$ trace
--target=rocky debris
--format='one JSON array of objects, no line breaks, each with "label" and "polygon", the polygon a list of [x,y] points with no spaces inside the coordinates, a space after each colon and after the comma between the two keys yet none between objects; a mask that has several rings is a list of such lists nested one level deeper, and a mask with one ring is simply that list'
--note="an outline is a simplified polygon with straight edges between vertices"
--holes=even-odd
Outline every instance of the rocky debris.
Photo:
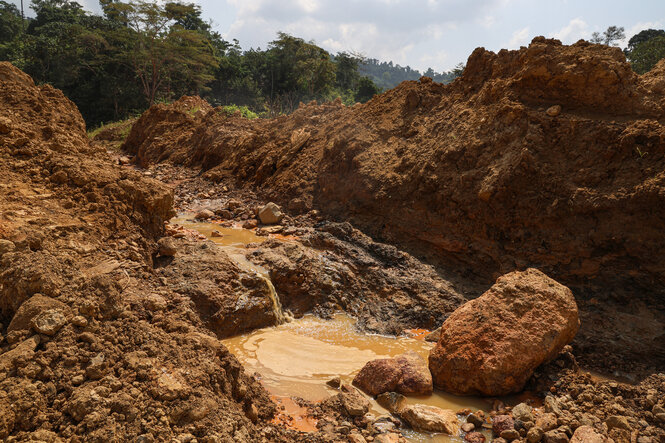
[{"label": "rocky debris", "polygon": [[457,435],[459,431],[459,421],[454,411],[442,409],[434,406],[418,404],[414,405],[408,405],[402,408],[400,412],[400,417],[408,423],[413,429],[428,432],[438,432],[450,435]]},{"label": "rocky debris", "polygon": [[161,256],[168,257],[172,257],[176,255],[177,251],[177,244],[172,237],[164,237],[158,240],[158,252]]},{"label": "rocky debris", "polygon": [[503,395],[521,391],[527,381],[537,367],[557,356],[564,346],[573,339],[579,327],[577,305],[570,290],[534,268],[521,272],[514,272],[503,276],[486,292],[478,298],[467,303],[453,313],[443,324],[440,341],[430,354],[429,365],[436,386],[448,392],[459,394]]},{"label": "rocky debris", "polygon": [[258,217],[262,224],[268,225],[272,224],[276,224],[280,222],[284,216],[279,206],[272,202],[269,202],[258,210]]},{"label": "rocky debris", "polygon": [[406,395],[428,395],[432,393],[432,378],[426,362],[420,355],[412,351],[393,358],[373,360],[367,363],[354,378],[353,383],[367,393],[373,396],[387,392],[395,392]]},{"label": "rocky debris", "polygon": [[493,418],[492,423],[492,428],[493,432],[497,435],[501,435],[505,431],[510,430],[514,430],[514,422],[513,418],[509,415],[498,415]]}]

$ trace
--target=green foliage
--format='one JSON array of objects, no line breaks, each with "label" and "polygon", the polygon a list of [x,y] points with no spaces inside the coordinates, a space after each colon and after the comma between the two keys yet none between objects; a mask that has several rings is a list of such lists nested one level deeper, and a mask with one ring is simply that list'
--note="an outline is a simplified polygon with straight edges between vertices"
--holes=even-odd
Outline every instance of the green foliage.
[{"label": "green foliage", "polygon": [[385,90],[393,88],[403,81],[412,80],[418,80],[422,75],[432,78],[435,82],[448,83],[456,78],[455,71],[445,72],[437,72],[430,68],[423,73],[413,69],[409,66],[403,67],[392,62],[380,62],[375,59],[366,59],[359,67],[359,73],[370,78],[381,90]]},{"label": "green foliage", "polygon": [[238,113],[243,117],[249,119],[256,119],[260,116],[258,114],[252,111],[246,106],[230,105],[226,105],[221,108],[224,113],[230,116],[234,115]]},{"label": "green foliage", "polygon": [[625,36],[624,27],[610,26],[603,33],[595,32],[592,34],[591,43],[602,44],[609,46],[618,46],[618,41],[624,40]]},{"label": "green foliage", "polygon": [[[244,117],[271,116],[292,112],[302,102],[340,100],[347,105],[366,101],[385,88],[391,87],[405,79],[418,79],[419,71],[369,60],[357,54],[342,51],[333,56],[313,42],[282,33],[263,50],[259,48],[243,51],[237,40],[226,42],[202,17],[198,4],[177,1],[131,0],[99,0],[103,15],[89,14],[74,0],[31,0],[35,18],[24,21],[16,7],[5,0],[0,0],[0,60],[10,61],[33,77],[37,83],[48,83],[61,90],[77,104],[89,127],[98,127],[101,122],[120,120],[141,112],[154,103],[167,103],[184,95],[201,95],[215,106],[224,106],[224,112],[240,112]],[[450,81],[452,73],[439,74],[429,69],[428,74],[438,81]],[[377,75],[366,73],[376,66]],[[378,77],[388,79],[379,84]]]},{"label": "green foliage", "polygon": [[651,70],[661,59],[665,58],[665,35],[657,36],[636,45],[634,49],[630,52],[629,57],[633,70],[639,74],[643,74]]},{"label": "green foliage", "polygon": [[625,50],[626,54],[628,54],[634,50],[638,45],[651,39],[657,37],[665,36],[665,30],[646,29],[642,31],[635,35],[631,37]]},{"label": "green foliage", "polygon": [[359,81],[359,86],[357,91],[355,95],[355,101],[363,103],[369,100],[375,95],[381,92],[378,86],[376,86],[372,80],[368,77],[362,77]]}]

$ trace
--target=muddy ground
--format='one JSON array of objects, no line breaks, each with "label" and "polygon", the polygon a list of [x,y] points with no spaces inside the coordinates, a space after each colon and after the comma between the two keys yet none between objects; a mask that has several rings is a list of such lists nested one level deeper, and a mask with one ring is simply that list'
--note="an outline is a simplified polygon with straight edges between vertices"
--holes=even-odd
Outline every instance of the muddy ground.
[{"label": "muddy ground", "polygon": [[[56,89],[40,86],[8,63],[0,63],[0,371],[0,438],[9,441],[352,441],[385,439],[370,418],[350,415],[342,396],[310,408],[310,414],[318,419],[319,431],[307,434],[287,428],[265,389],[222,345],[219,339],[278,322],[268,287],[209,242],[165,224],[178,211],[212,210],[214,222],[256,225],[256,208],[275,199],[286,213],[280,228],[259,226],[256,233],[288,236],[288,242],[275,238],[247,247],[246,258],[267,268],[284,308],[297,317],[309,312],[325,317],[340,309],[355,315],[364,331],[397,334],[412,328],[436,329],[456,307],[487,290],[497,272],[539,263],[572,287],[580,310],[581,332],[558,359],[539,369],[528,386],[544,404],[535,423],[566,441],[578,426],[588,425],[617,442],[665,442],[665,310],[662,282],[662,93],[662,67],[641,79],[627,71],[617,52],[588,46],[566,47],[538,39],[528,50],[495,54],[476,50],[463,79],[448,88],[428,81],[406,83],[363,106],[307,105],[290,117],[256,123],[218,116],[202,105],[196,115],[189,112],[199,99],[186,98],[171,106],[155,106],[132,127],[126,153],[117,151],[117,134],[102,133],[90,144],[78,109]],[[578,57],[582,50],[592,51],[591,61],[579,59],[572,72],[590,72],[611,94],[590,91],[578,75],[567,83],[558,71],[550,85],[536,75],[540,65]],[[517,192],[534,179],[547,191],[545,197]],[[533,156],[550,165],[576,165],[541,174],[533,165]],[[457,102],[454,112],[473,122],[462,127],[443,110]],[[649,149],[649,159],[636,158],[632,142]],[[591,377],[587,371],[592,369],[628,383]],[[531,137],[547,140],[539,149],[521,143]],[[564,104],[564,115],[545,113],[554,104]],[[538,245],[537,232],[548,231],[549,245]],[[333,131],[301,129],[340,127],[339,137],[328,138]],[[598,103],[605,104],[606,115],[589,114]],[[454,132],[475,143],[447,140]],[[443,193],[427,192],[436,183],[445,183]],[[498,400],[493,415],[510,411]],[[483,117],[498,122],[496,128],[481,124]],[[603,77],[609,65],[618,80]],[[426,134],[439,134],[436,143],[425,141]],[[121,157],[136,154],[137,166]],[[603,176],[612,176],[611,186],[603,187]],[[537,248],[551,249],[553,255],[544,256]],[[390,166],[381,170],[366,159]],[[460,185],[451,185],[453,168]],[[616,151],[598,151],[603,143]],[[450,150],[434,149],[445,141]],[[423,118],[442,111],[442,118]]]}]

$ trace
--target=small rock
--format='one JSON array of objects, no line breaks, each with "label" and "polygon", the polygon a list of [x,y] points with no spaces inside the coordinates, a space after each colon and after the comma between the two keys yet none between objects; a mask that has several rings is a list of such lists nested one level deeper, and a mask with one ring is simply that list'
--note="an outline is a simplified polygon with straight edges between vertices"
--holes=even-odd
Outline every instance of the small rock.
[{"label": "small rock", "polygon": [[520,421],[525,422],[533,421],[533,415],[531,407],[525,403],[521,403],[512,408],[512,414],[515,419]]},{"label": "small rock", "polygon": [[574,434],[571,440],[570,439],[571,443],[605,443],[606,439],[602,435],[598,433],[590,426],[581,426],[576,429]]},{"label": "small rock", "polygon": [[226,209],[219,209],[215,211],[215,215],[224,220],[228,220],[233,219],[233,213],[230,211]]},{"label": "small rock", "polygon": [[258,214],[260,220],[262,224],[276,224],[280,222],[283,218],[283,214],[279,206],[272,202],[268,203],[259,209]]},{"label": "small rock", "polygon": [[624,416],[615,415],[609,417],[606,421],[607,426],[609,431],[615,428],[631,431],[632,429],[628,422],[628,418]]},{"label": "small rock", "polygon": [[552,413],[546,413],[542,414],[536,418],[536,426],[540,427],[545,432],[553,429],[557,427],[557,416]]},{"label": "small rock", "polygon": [[468,423],[463,423],[461,426],[461,430],[466,433],[471,432],[475,429],[475,425],[472,423],[470,423],[466,422]]},{"label": "small rock", "polygon": [[170,257],[175,256],[177,252],[177,248],[176,243],[174,239],[170,237],[163,237],[158,241],[158,245],[159,249],[158,251],[161,256]]},{"label": "small rock", "polygon": [[655,418],[661,423],[665,424],[665,413],[657,413],[659,414],[655,414]]},{"label": "small rock", "polygon": [[224,234],[218,230],[212,230],[211,235],[213,237],[219,238],[224,237]]},{"label": "small rock", "polygon": [[97,380],[102,379],[105,373],[104,368],[105,370],[105,363],[104,365],[105,358],[103,353],[100,353],[91,359],[89,366],[86,369],[86,373],[87,377],[93,380]]},{"label": "small rock", "polygon": [[508,441],[512,441],[517,439],[521,436],[520,435],[518,431],[514,429],[509,429],[502,431],[500,435],[501,437]]},{"label": "small rock", "polygon": [[256,228],[258,225],[258,221],[255,219],[250,219],[243,222],[242,227],[244,229],[248,229],[250,230]]},{"label": "small rock", "polygon": [[569,443],[569,438],[563,430],[559,429],[554,429],[544,433],[543,442],[548,443]]},{"label": "small rock", "polygon": [[15,361],[19,359],[28,360],[34,356],[34,351],[40,342],[40,337],[36,335],[21,343],[13,349],[0,354],[0,372],[8,371],[12,369]]},{"label": "small rock", "polygon": [[76,316],[71,319],[71,323],[75,325],[76,326],[82,327],[86,327],[88,324],[88,320],[84,317],[79,315],[77,316]]},{"label": "small rock", "polygon": [[130,158],[126,156],[123,156],[118,159],[118,164],[121,165],[128,165],[131,163],[131,159]]},{"label": "small rock", "polygon": [[235,199],[230,199],[227,203],[227,205],[226,205],[229,210],[233,211],[242,207],[242,202],[239,201]]},{"label": "small rock", "polygon": [[348,435],[348,437],[349,443],[366,443],[366,439],[360,434],[353,432]]},{"label": "small rock", "polygon": [[486,438],[482,433],[478,432],[469,432],[471,433],[467,433],[464,437],[464,440],[470,443],[484,443],[486,439]]},{"label": "small rock", "polygon": [[555,117],[561,114],[562,108],[560,105],[555,105],[553,106],[552,106],[546,110],[546,114],[551,117]]},{"label": "small rock", "polygon": [[428,432],[438,432],[445,433],[449,435],[457,435],[459,431],[459,421],[454,411],[427,405],[417,404],[415,405],[406,405],[400,412],[400,417],[406,421],[413,429]]},{"label": "small rock", "polygon": [[362,416],[369,411],[370,404],[368,400],[354,388],[346,386],[341,387],[346,391],[339,394],[341,402],[349,416],[356,417]]},{"label": "small rock", "polygon": [[484,420],[484,419],[477,414],[470,414],[467,418],[467,422],[472,424],[477,428],[483,427],[482,426],[485,421]]},{"label": "small rock", "polygon": [[378,435],[377,435],[374,440],[375,443],[399,443],[400,439],[400,435],[396,433],[386,433]]},{"label": "small rock", "polygon": [[398,393],[392,392],[386,392],[388,393],[383,393],[377,396],[376,401],[383,407],[392,413],[397,413],[405,406],[406,402],[406,397]]},{"label": "small rock", "polygon": [[60,310],[54,309],[50,309],[41,313],[32,319],[32,326],[34,330],[41,334],[52,336],[56,334],[67,322],[65,317]]},{"label": "small rock", "polygon": [[425,336],[425,341],[432,342],[438,342],[440,338],[441,332],[441,327],[439,327]]},{"label": "small rock", "polygon": [[537,426],[533,426],[527,433],[527,442],[530,443],[535,443],[540,442],[544,434],[544,433],[543,429]]},{"label": "small rock", "polygon": [[341,384],[341,378],[338,376],[336,376],[326,382],[327,385],[331,387],[336,389],[340,388]]},{"label": "small rock", "polygon": [[501,435],[503,431],[508,430],[514,430],[514,421],[512,417],[508,415],[498,415],[493,418],[492,428],[493,432],[497,435]]},{"label": "small rock", "polygon": [[196,219],[203,220],[207,220],[212,218],[216,215],[210,210],[208,209],[204,209],[196,213],[195,218]]}]

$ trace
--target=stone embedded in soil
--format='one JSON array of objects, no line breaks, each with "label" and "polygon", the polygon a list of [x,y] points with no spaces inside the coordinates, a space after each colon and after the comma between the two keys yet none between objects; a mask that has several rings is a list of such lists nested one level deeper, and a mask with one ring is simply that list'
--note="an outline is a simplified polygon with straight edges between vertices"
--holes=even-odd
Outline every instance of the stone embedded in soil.
[{"label": "stone embedded in soil", "polygon": [[50,336],[55,335],[67,322],[67,320],[60,310],[56,309],[50,309],[42,312],[33,318],[31,323],[33,328],[36,332]]},{"label": "stone embedded in soil", "polygon": [[34,295],[24,302],[23,302],[14,315],[7,329],[7,332],[25,330],[29,330],[32,326],[33,319],[42,313],[51,310],[57,310],[63,312],[67,312],[69,308],[65,304],[58,300],[39,294],[34,294]]},{"label": "stone embedded in soil", "polygon": [[535,426],[530,429],[527,432],[526,438],[528,443],[536,443],[540,442],[544,434],[544,433],[543,429],[537,426]]},{"label": "stone embedded in soil", "polygon": [[500,277],[492,287],[477,299],[468,302],[453,312],[443,325],[440,340],[430,354],[429,365],[436,386],[450,393],[463,395],[478,394],[492,396],[520,392],[528,379],[539,365],[554,358],[574,337],[579,327],[579,320],[576,302],[570,290],[536,269],[529,269],[522,272],[517,271]]},{"label": "stone embedded in soil", "polygon": [[550,107],[546,110],[546,114],[551,117],[555,117],[559,115],[561,113],[562,109],[563,108],[559,105],[555,105]]},{"label": "stone embedded in soil", "polygon": [[454,411],[427,405],[417,404],[415,405],[406,405],[400,412],[400,417],[408,423],[413,429],[428,432],[439,432],[451,435],[456,435],[459,433],[460,425],[458,418]]},{"label": "stone embedded in soil", "polygon": [[543,439],[543,443],[569,443],[569,437],[563,429],[558,428],[545,432]]},{"label": "stone embedded in soil", "polygon": [[170,257],[175,256],[177,252],[177,246],[176,242],[173,238],[169,237],[164,237],[158,240],[158,251],[161,256]]},{"label": "stone embedded in soil", "polygon": [[426,362],[420,355],[414,352],[409,352],[392,358],[372,360],[366,364],[354,378],[353,383],[367,393],[371,395],[376,395],[386,392],[396,392],[406,395],[430,395],[433,389],[431,375]]},{"label": "stone embedded in soil", "polygon": [[265,205],[259,209],[258,214],[259,219],[261,223],[266,225],[275,224],[279,223],[283,218],[283,214],[279,206],[272,202],[270,202]]}]

